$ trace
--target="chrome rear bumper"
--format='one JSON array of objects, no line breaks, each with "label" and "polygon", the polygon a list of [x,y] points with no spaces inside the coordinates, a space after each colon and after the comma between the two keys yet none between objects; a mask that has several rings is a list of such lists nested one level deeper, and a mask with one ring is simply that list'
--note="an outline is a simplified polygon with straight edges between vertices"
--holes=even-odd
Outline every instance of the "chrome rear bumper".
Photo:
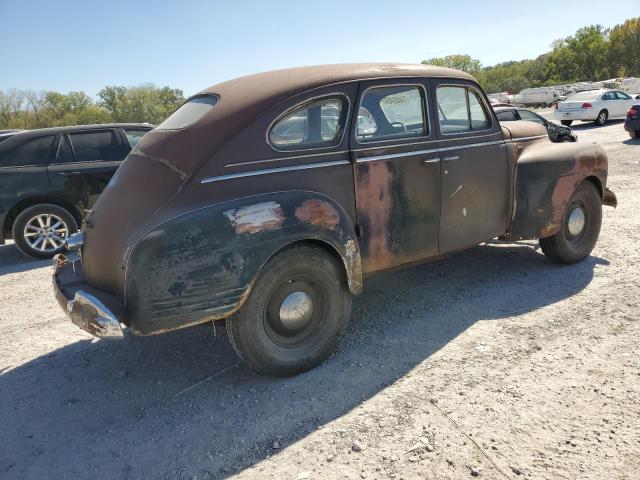
[{"label": "chrome rear bumper", "polygon": [[[76,326],[99,338],[114,340],[122,339],[124,335],[119,318],[106,304],[106,302],[98,298],[94,289],[85,284],[79,265],[79,261],[71,262],[63,255],[59,254],[54,257],[53,261],[54,265],[53,286],[56,299],[61,307]],[[113,304],[113,299],[107,293],[103,297],[109,297]]]}]

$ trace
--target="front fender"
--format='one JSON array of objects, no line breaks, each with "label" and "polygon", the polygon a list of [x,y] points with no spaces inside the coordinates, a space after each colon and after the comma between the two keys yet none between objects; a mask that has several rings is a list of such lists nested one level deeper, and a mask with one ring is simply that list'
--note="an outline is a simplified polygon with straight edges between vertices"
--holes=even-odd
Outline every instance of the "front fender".
[{"label": "front fender", "polygon": [[336,251],[343,261],[350,290],[358,294],[362,288],[362,268],[360,252],[352,222],[346,212],[332,199],[319,193],[303,191],[288,191],[249,197],[206,207],[184,214],[164,223],[145,235],[135,247],[128,260],[126,270],[126,303],[130,327],[138,334],[158,333],[229,316],[241,307],[248,295],[255,277],[266,262],[276,253],[293,242],[304,240],[323,241]]},{"label": "front fender", "polygon": [[606,184],[608,164],[606,153],[598,145],[583,143],[563,143],[559,144],[537,143],[524,148],[516,163],[515,204],[514,212],[506,239],[536,239],[552,236],[560,230],[565,211],[571,197],[577,186],[586,179],[594,182],[599,190],[602,199]]}]

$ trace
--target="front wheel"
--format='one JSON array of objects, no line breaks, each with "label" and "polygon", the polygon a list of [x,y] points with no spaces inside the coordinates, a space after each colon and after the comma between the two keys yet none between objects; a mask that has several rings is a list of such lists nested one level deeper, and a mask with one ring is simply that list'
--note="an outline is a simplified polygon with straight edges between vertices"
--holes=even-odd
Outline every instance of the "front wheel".
[{"label": "front wheel", "polygon": [[598,126],[602,126],[607,122],[608,118],[608,112],[605,110],[601,110],[603,111],[600,111],[595,121],[593,122]]},{"label": "front wheel", "polygon": [[556,263],[565,264],[574,264],[584,259],[590,254],[596,243],[600,232],[602,213],[602,202],[597,188],[590,181],[585,181],[578,186],[571,199],[565,212],[560,231],[551,237],[543,238],[539,241],[542,250],[546,256]]},{"label": "front wheel", "polygon": [[323,362],[337,347],[345,334],[350,316],[351,298],[342,264],[326,250],[313,246],[296,246],[279,253],[266,264],[256,280],[247,301],[238,312],[226,320],[226,330],[232,346],[244,362],[257,372],[278,376],[294,375],[310,369]]},{"label": "front wheel", "polygon": [[561,123],[562,125],[567,126],[571,126],[573,122],[572,120],[562,120]]},{"label": "front wheel", "polygon": [[64,208],[51,204],[38,204],[23,210],[15,219],[12,229],[13,237],[17,248],[25,255],[39,259],[46,259],[51,258],[58,253],[65,251],[65,242],[69,235],[75,233],[78,229],[76,221],[72,215]]}]

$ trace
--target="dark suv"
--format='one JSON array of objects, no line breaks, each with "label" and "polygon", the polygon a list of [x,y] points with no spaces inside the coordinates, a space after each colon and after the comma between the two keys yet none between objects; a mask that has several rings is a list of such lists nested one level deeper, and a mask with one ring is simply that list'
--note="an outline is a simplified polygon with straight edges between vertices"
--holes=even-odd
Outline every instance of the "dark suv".
[{"label": "dark suv", "polygon": [[86,210],[91,208],[124,158],[146,132],[154,127],[148,124],[108,124],[50,128],[15,133],[0,143],[0,245],[8,238],[13,238],[19,250],[25,254],[37,258],[50,258],[65,249],[65,241],[68,236],[78,230]]}]

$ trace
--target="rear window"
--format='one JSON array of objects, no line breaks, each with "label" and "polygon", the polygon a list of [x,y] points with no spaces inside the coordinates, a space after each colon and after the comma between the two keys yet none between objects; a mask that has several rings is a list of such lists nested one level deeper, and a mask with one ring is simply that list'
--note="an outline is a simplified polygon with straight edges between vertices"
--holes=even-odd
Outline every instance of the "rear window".
[{"label": "rear window", "polygon": [[567,98],[568,101],[594,100],[598,95],[598,91],[584,91],[586,92],[582,92],[574,94]]},{"label": "rear window", "polygon": [[0,167],[33,166],[38,166],[43,165],[48,161],[51,151],[54,136],[47,136],[30,140],[15,149],[4,152],[0,158]]},{"label": "rear window", "polygon": [[108,161],[121,160],[123,156],[116,139],[114,131],[100,131],[102,132],[71,133],[70,138],[74,153],[76,162],[99,161]]},{"label": "rear window", "polygon": [[214,95],[202,95],[204,96],[195,97],[189,100],[185,103],[161,124],[155,128],[159,130],[172,130],[185,128],[193,124],[214,108],[220,99]]}]

